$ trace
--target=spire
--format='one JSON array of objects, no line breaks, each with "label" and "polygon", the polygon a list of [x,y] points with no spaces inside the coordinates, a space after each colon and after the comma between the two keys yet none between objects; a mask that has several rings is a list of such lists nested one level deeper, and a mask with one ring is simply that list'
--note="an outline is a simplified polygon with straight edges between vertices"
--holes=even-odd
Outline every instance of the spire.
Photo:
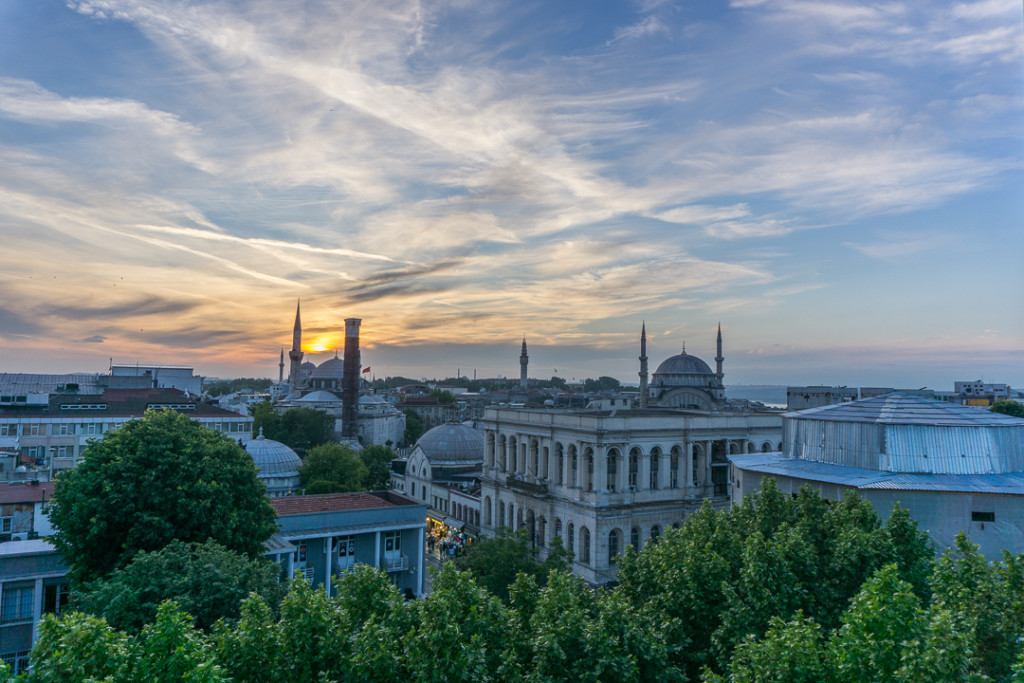
[{"label": "spire", "polygon": [[288,354],[290,361],[289,382],[291,389],[291,393],[295,393],[302,387],[303,383],[301,375],[301,365],[304,354],[301,349],[301,331],[300,302],[297,301],[295,320],[293,331],[293,344],[291,349]]},{"label": "spire", "polygon": [[638,374],[640,379],[639,392],[639,403],[641,408],[646,408],[648,404],[648,359],[646,351],[646,329],[644,320],[642,327],[641,338],[641,347],[639,359],[640,361],[640,370]]},{"label": "spire", "polygon": [[295,320],[293,328],[293,345],[292,350],[297,351],[301,350],[301,327],[300,306],[300,302],[297,301]]},{"label": "spire", "polygon": [[284,351],[282,346],[280,353],[279,370],[279,378],[278,383],[283,383],[284,357]]},{"label": "spire", "polygon": [[717,340],[716,371],[716,378],[719,384],[721,385],[724,378],[723,365],[724,358],[723,355],[723,350],[721,326],[720,321],[718,325]]},{"label": "spire", "polygon": [[520,358],[521,371],[520,382],[520,388],[526,390],[528,383],[528,360],[527,345],[525,335],[523,336],[522,347]]},{"label": "spire", "polygon": [[682,343],[681,355],[686,355],[685,344],[685,339]]}]

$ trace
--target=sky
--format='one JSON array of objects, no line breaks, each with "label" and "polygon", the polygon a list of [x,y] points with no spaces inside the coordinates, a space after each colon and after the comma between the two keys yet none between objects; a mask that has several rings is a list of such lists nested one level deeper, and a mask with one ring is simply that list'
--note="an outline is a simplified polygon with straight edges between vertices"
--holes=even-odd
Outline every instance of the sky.
[{"label": "sky", "polygon": [[110,361],[191,365],[207,376],[277,376],[279,351],[289,347],[296,302],[301,300],[306,353],[316,363],[343,346],[344,318],[362,318],[362,361],[377,377],[518,376],[520,343],[528,338],[531,377],[608,375],[636,383],[639,331],[646,321],[651,368],[683,348],[713,364],[715,331],[722,324],[727,384],[836,384],[951,389],[954,380],[982,379],[1024,387],[1024,21],[1020,3],[785,0],[346,1],[0,0],[0,371],[13,372],[105,371]]}]

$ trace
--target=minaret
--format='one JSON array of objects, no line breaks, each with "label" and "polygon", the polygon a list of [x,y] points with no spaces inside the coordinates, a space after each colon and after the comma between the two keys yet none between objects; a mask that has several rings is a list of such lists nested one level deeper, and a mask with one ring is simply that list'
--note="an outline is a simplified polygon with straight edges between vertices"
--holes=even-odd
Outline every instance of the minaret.
[{"label": "minaret", "polygon": [[528,364],[527,343],[524,335],[520,359],[521,370],[520,383],[520,388],[526,390],[528,383]]},{"label": "minaret", "polygon": [[293,344],[292,348],[289,352],[290,366],[289,383],[292,392],[296,392],[300,389],[302,384],[301,377],[301,365],[304,354],[301,349],[301,332],[300,303],[297,302],[295,321],[293,331]]},{"label": "minaret", "polygon": [[641,346],[639,359],[640,361],[640,370],[638,374],[640,379],[639,392],[639,404],[642,409],[648,407],[648,359],[646,351],[646,331],[644,322],[642,328],[640,346]]},{"label": "minaret", "polygon": [[280,352],[279,373],[279,379],[278,384],[284,383],[283,382],[284,358],[284,352],[283,347]]},{"label": "minaret", "polygon": [[724,377],[723,366],[724,358],[722,354],[722,339],[721,326],[719,322],[718,326],[717,341],[716,370],[715,375],[719,385],[722,385]]}]

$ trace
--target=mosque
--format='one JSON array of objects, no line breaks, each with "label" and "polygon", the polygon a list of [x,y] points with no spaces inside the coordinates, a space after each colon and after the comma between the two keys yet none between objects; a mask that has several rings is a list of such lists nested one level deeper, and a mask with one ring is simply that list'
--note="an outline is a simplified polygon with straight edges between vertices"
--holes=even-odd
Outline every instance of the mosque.
[{"label": "mosque", "polygon": [[292,348],[288,351],[289,369],[287,384],[284,379],[285,357],[282,349],[277,394],[283,398],[277,404],[280,408],[305,407],[323,411],[336,418],[335,431],[342,441],[357,442],[363,445],[399,444],[405,429],[405,415],[381,398],[362,388],[359,340],[360,318],[345,319],[345,342],[344,357],[335,356],[318,365],[304,360],[300,304],[297,304],[293,332]]},{"label": "mosque", "polygon": [[543,555],[556,536],[574,553],[574,571],[597,586],[615,580],[617,560],[627,544],[639,550],[698,509],[707,500],[717,507],[728,506],[731,492],[729,454],[777,451],[781,446],[781,415],[771,410],[733,409],[725,397],[721,327],[718,331],[715,370],[698,357],[682,352],[663,361],[649,379],[645,325],[640,335],[640,392],[636,406],[630,409],[586,410],[516,407],[487,408],[482,421],[485,430],[481,500],[481,532],[491,536],[503,527],[527,529],[531,543]]}]

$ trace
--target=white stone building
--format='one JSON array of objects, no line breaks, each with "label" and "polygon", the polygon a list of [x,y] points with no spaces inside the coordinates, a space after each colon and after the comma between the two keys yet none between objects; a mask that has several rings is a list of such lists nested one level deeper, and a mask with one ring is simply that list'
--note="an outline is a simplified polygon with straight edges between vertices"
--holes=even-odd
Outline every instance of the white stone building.
[{"label": "white stone building", "polygon": [[725,411],[720,332],[716,372],[701,360],[684,352],[663,362],[647,387],[646,335],[641,336],[640,408],[635,410],[561,410],[537,408],[493,408],[486,410],[482,422],[485,428],[481,507],[481,531],[492,536],[502,527],[527,529],[533,545],[543,553],[557,535],[574,554],[574,571],[593,585],[615,580],[617,557],[629,543],[638,550],[695,511],[706,500],[725,507],[730,497],[728,454],[777,450],[781,439],[781,414],[771,411]]}]

